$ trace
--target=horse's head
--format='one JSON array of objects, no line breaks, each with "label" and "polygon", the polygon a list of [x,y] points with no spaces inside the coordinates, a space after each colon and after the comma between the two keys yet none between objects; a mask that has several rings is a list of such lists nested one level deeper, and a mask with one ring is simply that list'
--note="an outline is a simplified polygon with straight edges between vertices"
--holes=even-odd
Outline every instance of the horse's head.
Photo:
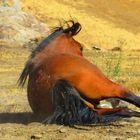
[{"label": "horse's head", "polygon": [[81,27],[80,23],[76,22],[74,22],[75,21],[71,20],[67,22],[66,23],[67,27],[68,28],[64,29],[61,27],[58,29],[63,30],[63,34],[62,34],[57,38],[59,38],[62,40],[58,42],[62,42],[61,44],[63,47],[65,51],[64,53],[71,53],[75,55],[79,55],[82,56],[83,46],[77,41],[72,37],[76,35],[80,32],[81,28]]},{"label": "horse's head", "polygon": [[[59,53],[70,53],[74,55],[77,55],[82,56],[82,54],[83,46],[77,41],[72,37],[76,35],[80,32],[81,28],[81,27],[80,23],[76,22],[72,21],[74,20],[70,20],[66,22],[65,22],[64,26],[62,26],[54,28],[54,30],[48,37],[44,39],[32,53],[32,58],[38,54],[44,52],[44,55],[45,53],[47,57],[48,56],[52,54]],[[66,28],[63,27],[66,25]]]}]

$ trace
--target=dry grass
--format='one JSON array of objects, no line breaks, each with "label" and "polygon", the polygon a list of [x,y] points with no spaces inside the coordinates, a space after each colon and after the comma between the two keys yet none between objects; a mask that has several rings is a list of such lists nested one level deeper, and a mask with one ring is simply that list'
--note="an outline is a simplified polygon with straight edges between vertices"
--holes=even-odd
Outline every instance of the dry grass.
[{"label": "dry grass", "polygon": [[98,0],[94,1],[88,0],[70,0],[72,1],[66,0],[41,0],[37,1],[33,0],[22,0],[23,4],[23,10],[24,10],[31,13],[37,17],[37,18],[46,23],[50,26],[58,25],[58,20],[65,19],[65,20],[70,19],[70,15],[71,16],[75,18],[82,24],[83,28],[82,32],[81,33],[77,38],[89,48],[94,45],[105,48],[112,48],[117,46],[118,44],[118,40],[123,40],[127,43],[123,46],[123,49],[131,50],[136,49],[140,49],[140,33],[139,35],[140,29],[140,7],[140,0],[105,0]]}]

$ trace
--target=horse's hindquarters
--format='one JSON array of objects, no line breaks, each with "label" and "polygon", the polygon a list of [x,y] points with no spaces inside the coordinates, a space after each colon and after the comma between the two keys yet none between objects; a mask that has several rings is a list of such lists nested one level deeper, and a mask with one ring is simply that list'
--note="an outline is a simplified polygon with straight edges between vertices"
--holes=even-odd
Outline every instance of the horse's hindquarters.
[{"label": "horse's hindquarters", "polygon": [[37,77],[35,78],[30,76],[29,79],[27,92],[28,94],[28,100],[31,108],[35,114],[40,115],[45,115],[46,117],[51,115],[52,114],[54,110],[52,98],[52,94],[50,85],[43,80],[43,78],[41,81],[41,79]]}]

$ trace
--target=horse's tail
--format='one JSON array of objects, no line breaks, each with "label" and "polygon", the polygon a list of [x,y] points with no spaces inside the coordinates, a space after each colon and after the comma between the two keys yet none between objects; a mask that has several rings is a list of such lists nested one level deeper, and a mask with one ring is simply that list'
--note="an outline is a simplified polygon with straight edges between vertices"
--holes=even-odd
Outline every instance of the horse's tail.
[{"label": "horse's tail", "polygon": [[28,61],[25,66],[18,80],[18,85],[22,87],[23,87],[29,74],[31,70],[32,63],[29,61]]}]

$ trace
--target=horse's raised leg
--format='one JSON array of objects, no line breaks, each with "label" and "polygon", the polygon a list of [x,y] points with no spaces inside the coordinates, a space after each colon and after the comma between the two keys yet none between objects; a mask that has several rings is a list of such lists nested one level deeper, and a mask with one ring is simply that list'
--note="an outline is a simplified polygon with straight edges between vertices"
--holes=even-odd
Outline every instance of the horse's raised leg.
[{"label": "horse's raised leg", "polygon": [[[134,111],[130,109],[126,108],[128,107],[124,107],[108,108],[101,108],[96,106],[99,104],[95,105],[94,105],[90,102],[84,99],[80,95],[78,92],[73,92],[77,94],[74,95],[76,96],[81,100],[90,108],[95,111],[98,115],[113,115],[125,117],[140,117],[140,112]],[[121,96],[121,100],[122,99],[131,103],[137,105],[137,102],[139,106],[139,101],[138,103],[140,97],[133,94],[129,94],[131,95],[125,97],[124,95],[124,97],[121,95],[118,95],[119,98]],[[128,100],[128,99],[132,101],[131,102],[129,101]],[[137,99],[138,101],[134,101]],[[114,97],[113,93],[112,96]],[[98,104],[98,101],[97,102]]]}]

